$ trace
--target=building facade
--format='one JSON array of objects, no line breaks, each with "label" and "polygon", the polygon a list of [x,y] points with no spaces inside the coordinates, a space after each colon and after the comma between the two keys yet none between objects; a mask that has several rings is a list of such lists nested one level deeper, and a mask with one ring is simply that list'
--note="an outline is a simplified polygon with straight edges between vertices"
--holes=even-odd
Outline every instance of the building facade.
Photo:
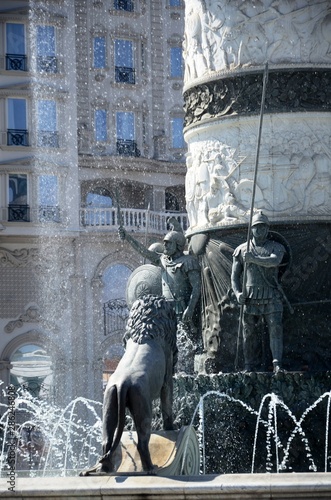
[{"label": "building facade", "polygon": [[101,400],[103,382],[122,354],[121,339],[128,311],[125,302],[125,286],[130,273],[143,262],[117,235],[118,224],[122,224],[146,245],[161,240],[167,229],[166,218],[173,212],[186,227],[184,185],[186,148],[183,138],[182,59],[182,41],[184,25],[184,6],[182,0],[139,0],[73,1],[57,0],[1,1],[0,6],[0,261],[2,279],[0,286],[0,378],[5,384],[26,385],[30,391],[63,404],[78,396]]}]

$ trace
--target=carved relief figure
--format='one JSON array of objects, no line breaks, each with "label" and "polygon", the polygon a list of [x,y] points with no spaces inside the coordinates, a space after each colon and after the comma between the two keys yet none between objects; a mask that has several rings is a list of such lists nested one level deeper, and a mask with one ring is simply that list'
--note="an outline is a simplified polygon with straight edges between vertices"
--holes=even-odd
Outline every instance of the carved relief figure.
[{"label": "carved relief figure", "polygon": [[205,30],[202,29],[202,24],[201,19],[202,15],[201,10],[193,7],[188,13],[186,20],[186,29],[184,45],[184,56],[186,67],[185,81],[189,81],[203,75],[208,69],[208,57],[206,57],[208,45],[205,35]]},{"label": "carved relief figure", "polygon": [[240,61],[243,67],[247,66],[256,65],[261,65],[265,64],[267,56],[267,49],[268,41],[265,35],[264,31],[262,27],[259,23],[252,23],[246,25],[246,29],[243,33],[243,40],[242,44]]},{"label": "carved relief figure", "polygon": [[269,0],[265,2],[257,1],[253,3],[233,0],[220,2],[213,0],[187,1],[189,28],[189,36],[185,42],[186,50],[193,58],[187,56],[188,73],[185,81],[201,76],[207,71],[227,70],[245,66],[262,65],[267,59],[270,63],[289,62],[329,62],[331,52],[331,16],[327,2],[313,2],[309,5],[303,5],[302,2],[290,1]]}]

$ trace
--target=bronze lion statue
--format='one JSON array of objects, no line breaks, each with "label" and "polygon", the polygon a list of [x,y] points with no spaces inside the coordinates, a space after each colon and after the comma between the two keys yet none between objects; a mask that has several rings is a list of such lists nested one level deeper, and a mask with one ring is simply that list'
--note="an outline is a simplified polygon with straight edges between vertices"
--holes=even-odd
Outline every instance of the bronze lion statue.
[{"label": "bronze lion statue", "polygon": [[110,377],[104,394],[103,413],[103,455],[99,462],[92,468],[82,472],[80,475],[87,475],[108,474],[114,472],[114,464],[113,455],[120,442],[125,424],[125,409],[128,408],[133,418],[138,438],[137,447],[141,460],[143,470],[152,474],[154,470],[149,451],[149,442],[151,433],[152,413],[152,401],[160,396],[163,425],[164,430],[174,430],[172,412],[173,390],[173,382],[172,377],[177,357],[176,336],[176,316],[173,308],[164,298],[149,295],[135,301],[131,309],[124,337],[126,348],[125,352],[115,371]]}]

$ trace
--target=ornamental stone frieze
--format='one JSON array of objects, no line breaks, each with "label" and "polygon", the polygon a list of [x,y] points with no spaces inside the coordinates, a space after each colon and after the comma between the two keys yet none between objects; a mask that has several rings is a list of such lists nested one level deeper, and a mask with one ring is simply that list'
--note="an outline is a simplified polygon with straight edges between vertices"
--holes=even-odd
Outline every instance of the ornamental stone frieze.
[{"label": "ornamental stone frieze", "polygon": [[6,266],[21,267],[25,266],[30,265],[38,260],[38,251],[36,248],[26,249],[19,249],[11,250],[1,247],[0,248],[0,266]]},{"label": "ornamental stone frieze", "polygon": [[[185,123],[186,127],[204,120],[208,119],[238,115],[242,116],[259,113],[261,101],[263,74],[252,73],[242,74],[215,80],[189,89],[184,94]],[[270,71],[269,73],[265,104],[265,113],[272,113],[318,111],[331,111],[331,70],[321,70]]]},{"label": "ornamental stone frieze", "polygon": [[48,322],[40,315],[39,308],[36,306],[31,306],[22,314],[16,319],[7,323],[4,329],[5,333],[9,334],[13,333],[15,329],[19,329],[26,323],[39,323],[45,328],[54,332],[58,333],[59,330],[57,326]]},{"label": "ornamental stone frieze", "polygon": [[313,66],[319,64],[330,65],[331,51],[331,22],[330,5],[328,1],[310,2],[303,0],[288,2],[276,0],[265,0],[254,2],[238,0],[224,1],[185,0],[185,32],[183,53],[185,64],[185,75],[184,80],[186,87],[198,79],[208,78],[215,72],[234,72],[249,68],[261,68],[267,60],[271,65],[290,65]]}]

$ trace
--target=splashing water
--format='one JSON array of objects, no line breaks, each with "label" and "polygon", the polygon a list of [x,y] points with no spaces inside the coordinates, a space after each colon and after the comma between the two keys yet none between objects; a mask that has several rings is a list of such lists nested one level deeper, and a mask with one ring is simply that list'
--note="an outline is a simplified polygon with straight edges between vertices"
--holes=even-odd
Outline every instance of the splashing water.
[{"label": "splashing water", "polygon": [[[16,463],[18,474],[34,476],[39,475],[47,476],[52,475],[63,476],[75,474],[80,470],[90,467],[100,459],[102,422],[100,416],[102,404],[81,397],[74,400],[63,409],[55,406],[45,401],[34,398],[27,392],[23,392],[15,399],[15,409],[16,423],[15,428],[16,450]],[[242,401],[219,391],[212,390],[205,393],[200,399],[193,413],[190,425],[197,428],[201,460],[200,465],[200,474],[206,474],[206,455],[209,443],[206,437],[206,417],[208,410],[205,404],[207,399],[214,398],[216,403],[220,402],[220,409],[226,403],[237,406],[256,419],[251,464],[251,473],[255,472],[256,467],[257,445],[260,439],[265,439],[266,458],[265,471],[270,472],[275,468],[277,473],[291,469],[288,463],[291,449],[294,445],[294,439],[297,435],[303,444],[310,471],[318,471],[303,425],[308,415],[324,401],[327,402],[325,422],[324,472],[328,472],[329,430],[331,399],[331,392],[326,392],[322,395],[297,418],[283,401],[273,393],[265,394],[257,411]],[[2,440],[0,448],[0,471],[4,474],[8,468],[7,463],[7,436],[10,426],[8,405],[0,404],[2,415],[0,419],[0,428],[2,432]],[[285,412],[293,425],[286,436],[280,437],[278,427],[279,411]],[[185,465],[186,443],[182,464]],[[262,433],[265,437],[261,438]]]},{"label": "splashing water", "polygon": [[[64,409],[53,405],[45,401],[34,398],[27,392],[23,392],[15,399],[15,427],[16,459],[16,470],[26,476],[28,470],[30,476],[39,475],[53,475],[64,476],[93,465],[100,457],[101,443],[101,420],[100,416],[102,404],[80,397],[69,403]],[[1,410],[5,410],[0,419],[0,426],[3,431],[0,455],[0,472],[8,470],[7,459],[10,424],[10,413],[7,405],[1,405]]]},{"label": "splashing water", "polygon": [[[200,399],[193,414],[190,425],[193,426],[197,415],[199,419],[198,428],[198,438],[201,456],[201,474],[205,474],[206,466],[206,449],[208,446],[205,435],[205,426],[206,416],[204,406],[204,399],[214,397],[221,400],[221,404],[226,401],[245,409],[248,414],[256,417],[253,451],[252,450],[251,473],[255,473],[255,465],[259,432],[263,427],[266,431],[265,446],[267,452],[266,456],[265,471],[270,473],[275,465],[277,473],[291,468],[287,465],[294,438],[299,436],[304,447],[309,466],[308,467],[309,471],[317,472],[317,467],[314,460],[309,442],[303,427],[304,421],[311,412],[327,398],[324,453],[324,472],[328,472],[328,459],[329,429],[331,398],[331,392],[327,392],[322,395],[297,418],[283,401],[276,395],[272,393],[264,395],[257,411],[242,401],[231,397],[228,394],[216,391],[207,391]],[[277,413],[281,408],[289,418],[293,424],[293,428],[281,441],[278,431],[278,417]],[[262,413],[265,408],[267,411],[267,419],[262,418]],[[284,456],[280,460],[280,452]],[[185,451],[184,453],[183,464],[185,461]]]}]

